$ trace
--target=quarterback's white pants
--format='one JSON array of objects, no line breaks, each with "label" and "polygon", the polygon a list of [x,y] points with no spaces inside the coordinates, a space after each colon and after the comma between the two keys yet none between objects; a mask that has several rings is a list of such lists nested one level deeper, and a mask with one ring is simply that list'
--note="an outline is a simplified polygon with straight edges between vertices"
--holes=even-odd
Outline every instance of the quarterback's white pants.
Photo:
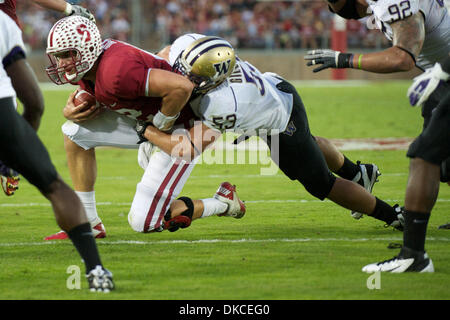
[{"label": "quarterback's white pants", "polygon": [[141,180],[138,184],[128,217],[129,224],[136,232],[148,232],[157,230],[162,226],[163,218],[171,204],[178,196],[189,177],[199,157],[190,162],[172,157],[162,151],[157,151],[151,156],[150,161]]},{"label": "quarterback's white pants", "polygon": [[63,124],[62,129],[63,133],[70,139],[78,145],[86,150],[100,146],[107,146],[131,149],[138,149],[139,147],[138,143],[139,139],[134,128],[136,123],[135,120],[107,109],[105,109],[97,118],[77,124],[71,121],[67,121]]},{"label": "quarterback's white pants", "polygon": [[[163,218],[170,206],[171,202],[177,198],[199,158],[197,156],[191,163],[171,156],[162,151],[156,151],[150,158],[148,165],[141,180],[137,185],[136,191],[128,217],[129,224],[136,232],[149,232],[159,228],[163,222]],[[79,124],[68,121],[62,126],[62,132],[75,143],[86,150],[100,146],[110,146],[122,148],[139,148],[137,135],[135,129],[135,120],[106,109],[99,117]]]}]

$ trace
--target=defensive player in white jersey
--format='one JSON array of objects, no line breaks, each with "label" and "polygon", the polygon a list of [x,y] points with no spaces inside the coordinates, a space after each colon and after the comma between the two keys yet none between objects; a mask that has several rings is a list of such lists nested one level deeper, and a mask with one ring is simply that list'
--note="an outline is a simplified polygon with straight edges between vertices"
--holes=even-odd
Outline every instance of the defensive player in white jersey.
[{"label": "defensive player in white jersey", "polygon": [[[450,51],[450,16],[443,0],[328,0],[330,10],[347,19],[359,19],[366,16],[373,15],[377,26],[392,43],[392,47],[382,51],[365,54],[342,53],[331,50],[312,50],[305,58],[310,66],[319,65],[313,72],[317,72],[326,68],[351,68],[380,73],[387,73],[411,70],[416,66],[423,70],[435,66],[436,74],[440,74],[440,63],[447,59]],[[444,112],[434,112],[440,100],[428,100],[422,107],[422,115],[424,119],[423,133],[411,144],[407,154],[410,159],[410,172],[405,199],[406,218],[404,236],[404,246],[396,258],[367,266],[362,271],[413,272],[434,272],[433,265],[424,248],[427,225],[437,194],[434,176],[440,176],[441,182],[449,182],[449,177],[445,173],[449,171],[450,163],[445,135],[441,135],[437,143],[441,147],[433,149],[429,146],[436,145],[436,141],[430,141],[435,135],[428,132],[439,133],[435,126],[429,130],[428,125],[434,121],[444,121],[448,115]],[[423,89],[429,85],[429,79],[420,83],[418,90]],[[416,106],[416,102],[411,94],[411,103]],[[444,90],[449,90],[448,84],[443,83]]]},{"label": "defensive player in white jersey", "polygon": [[[354,182],[335,177],[328,168],[325,158],[310,131],[304,106],[295,88],[286,81],[273,73],[262,73],[249,63],[237,58],[233,72],[223,83],[191,101],[191,107],[202,121],[186,132],[165,133],[148,123],[139,125],[138,133],[165,152],[179,158],[195,158],[224,131],[242,132],[251,135],[258,135],[266,140],[271,151],[271,158],[290,179],[299,181],[314,196],[322,200],[327,198],[348,209],[361,212],[394,226],[401,226],[402,216],[397,205],[393,207],[369,193],[365,188]],[[207,84],[212,78],[226,69],[226,63],[218,63],[201,67],[197,65],[199,54],[208,38],[198,38],[178,55],[174,54],[177,59],[174,66],[198,85]],[[263,136],[262,131],[268,134]]]},{"label": "defensive player in white jersey", "polygon": [[[94,291],[109,291],[114,289],[114,285],[111,272],[103,268],[93,235],[81,202],[72,189],[62,180],[52,163],[48,153],[36,133],[39,126],[43,110],[40,105],[39,99],[28,99],[22,100],[21,97],[33,95],[33,89],[30,94],[25,91],[29,88],[38,88],[37,82],[33,72],[26,61],[25,51],[21,32],[15,22],[2,11],[0,11],[0,57],[2,61],[0,65],[0,160],[7,166],[16,170],[21,174],[32,184],[51,202],[57,223],[62,229],[66,231],[83,260],[86,266],[86,274],[90,289]],[[29,117],[25,118],[16,112],[16,91],[19,98],[23,104],[24,112]]]}]

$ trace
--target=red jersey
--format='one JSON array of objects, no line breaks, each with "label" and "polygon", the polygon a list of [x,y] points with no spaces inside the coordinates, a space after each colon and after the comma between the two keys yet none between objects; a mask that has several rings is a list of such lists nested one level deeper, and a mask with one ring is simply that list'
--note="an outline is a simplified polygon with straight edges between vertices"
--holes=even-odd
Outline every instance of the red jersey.
[{"label": "red jersey", "polygon": [[4,12],[14,20],[19,27],[20,27],[20,24],[18,18],[16,14],[16,0],[3,0],[5,1],[0,1],[0,10],[4,11]]},{"label": "red jersey", "polygon": [[[147,121],[152,121],[153,117],[161,108],[162,98],[158,97],[151,97],[147,96],[148,81],[152,68],[167,70],[172,71],[171,67],[167,61],[153,54],[126,43],[119,41],[110,39],[106,39],[103,43],[103,52],[99,59],[98,67],[96,73],[96,79],[94,87],[90,81],[81,80],[78,84],[85,90],[93,94],[100,105],[132,118]],[[190,120],[196,118],[189,105],[186,105],[182,110],[175,124],[183,124],[186,128],[191,126]]]}]

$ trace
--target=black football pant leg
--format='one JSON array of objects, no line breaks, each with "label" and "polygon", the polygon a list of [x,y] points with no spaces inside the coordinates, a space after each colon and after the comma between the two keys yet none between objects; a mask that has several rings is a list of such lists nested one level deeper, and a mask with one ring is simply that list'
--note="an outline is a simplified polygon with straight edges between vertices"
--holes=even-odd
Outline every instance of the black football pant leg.
[{"label": "black football pant leg", "polygon": [[35,131],[23,117],[15,110],[13,98],[0,99],[0,158],[4,164],[17,171],[31,183],[37,187],[41,192],[46,193],[50,191],[49,185],[57,179],[57,173],[55,168],[51,162],[48,152],[40,140]]}]

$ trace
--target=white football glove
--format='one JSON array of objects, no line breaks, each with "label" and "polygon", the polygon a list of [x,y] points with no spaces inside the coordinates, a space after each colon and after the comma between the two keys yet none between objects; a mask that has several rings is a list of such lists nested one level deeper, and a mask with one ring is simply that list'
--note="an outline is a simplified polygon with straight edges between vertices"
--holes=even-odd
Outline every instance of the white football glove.
[{"label": "white football glove", "polygon": [[429,97],[438,86],[441,81],[444,82],[450,80],[450,75],[442,70],[441,66],[438,62],[433,67],[428,69],[422,74],[414,78],[414,82],[409,88],[407,94],[411,106],[421,105],[424,104]]},{"label": "white football glove", "polygon": [[147,167],[153,150],[153,145],[148,141],[147,141],[140,144],[138,152],[138,163],[141,168],[145,170],[146,170]]},{"label": "white football glove", "polygon": [[172,129],[175,122],[178,118],[180,114],[181,113],[179,113],[174,116],[168,116],[164,115],[161,111],[158,111],[158,112],[153,118],[152,122],[155,127],[162,131],[169,131]]}]

